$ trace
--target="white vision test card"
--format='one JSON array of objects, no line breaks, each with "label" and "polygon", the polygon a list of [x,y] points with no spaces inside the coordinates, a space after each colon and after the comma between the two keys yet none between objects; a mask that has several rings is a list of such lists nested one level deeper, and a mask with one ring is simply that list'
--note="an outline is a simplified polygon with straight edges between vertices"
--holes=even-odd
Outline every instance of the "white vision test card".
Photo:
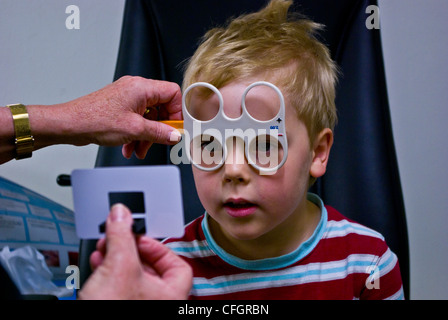
[{"label": "white vision test card", "polygon": [[110,211],[111,206],[116,203],[123,203],[131,210],[134,220],[133,229],[137,227],[137,233],[144,234],[154,238],[161,239],[168,237],[181,237],[184,232],[184,220],[181,183],[179,167],[171,165],[162,166],[109,167],[90,169],[82,169],[74,170],[71,175],[76,231],[79,238],[84,239],[98,239],[105,236],[105,222]]}]

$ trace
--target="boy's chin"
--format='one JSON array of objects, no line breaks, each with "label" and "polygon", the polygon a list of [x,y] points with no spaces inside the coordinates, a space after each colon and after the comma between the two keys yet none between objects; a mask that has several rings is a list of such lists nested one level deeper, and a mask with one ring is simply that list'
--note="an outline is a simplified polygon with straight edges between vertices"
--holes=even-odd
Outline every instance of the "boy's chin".
[{"label": "boy's chin", "polygon": [[242,241],[255,241],[261,237],[264,233],[263,231],[259,230],[253,230],[252,228],[248,228],[244,229],[245,228],[241,228],[235,229],[235,228],[231,230],[226,230],[226,234],[231,237],[235,240]]},{"label": "boy's chin", "polygon": [[[255,241],[266,233],[269,232],[262,226],[257,224],[255,220],[250,218],[250,221],[238,221],[240,222],[232,221],[233,222],[226,221],[222,221],[220,223],[213,219],[210,224],[217,228],[211,228],[222,235],[223,237],[228,238],[231,242],[236,241]],[[214,234],[215,237],[219,234]]]}]

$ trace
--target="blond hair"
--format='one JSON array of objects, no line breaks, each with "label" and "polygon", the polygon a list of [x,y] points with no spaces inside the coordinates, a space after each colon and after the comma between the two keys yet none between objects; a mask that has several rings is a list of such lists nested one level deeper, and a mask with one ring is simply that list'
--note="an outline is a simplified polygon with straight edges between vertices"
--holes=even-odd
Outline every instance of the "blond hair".
[{"label": "blond hair", "polygon": [[333,129],[337,119],[335,103],[335,87],[337,79],[337,68],[330,56],[328,48],[316,39],[315,35],[323,26],[306,19],[302,16],[294,15],[287,13],[293,1],[271,0],[266,7],[257,12],[241,16],[233,20],[225,27],[212,29],[205,34],[200,45],[188,63],[184,76],[183,89],[195,82],[202,81],[208,82],[219,88],[235,80],[251,77],[261,74],[275,78],[268,80],[279,86],[283,93],[295,108],[299,117],[306,125],[312,146],[315,137],[322,129],[327,128]]}]

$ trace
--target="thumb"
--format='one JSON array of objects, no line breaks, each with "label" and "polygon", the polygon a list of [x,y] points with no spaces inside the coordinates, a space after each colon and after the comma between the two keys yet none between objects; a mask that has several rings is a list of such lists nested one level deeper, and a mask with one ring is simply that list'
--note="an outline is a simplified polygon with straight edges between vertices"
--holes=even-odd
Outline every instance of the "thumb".
[{"label": "thumb", "polygon": [[121,204],[117,204],[112,207],[106,223],[106,255],[104,263],[110,263],[117,266],[124,261],[135,258],[133,256],[137,257],[137,253],[134,235],[131,230],[133,219],[130,210],[125,206]]},{"label": "thumb", "polygon": [[139,140],[144,140],[149,141],[152,143],[156,143],[173,145],[179,142],[181,138],[180,132],[175,129],[171,126],[157,121],[149,120],[145,120],[145,135]]}]

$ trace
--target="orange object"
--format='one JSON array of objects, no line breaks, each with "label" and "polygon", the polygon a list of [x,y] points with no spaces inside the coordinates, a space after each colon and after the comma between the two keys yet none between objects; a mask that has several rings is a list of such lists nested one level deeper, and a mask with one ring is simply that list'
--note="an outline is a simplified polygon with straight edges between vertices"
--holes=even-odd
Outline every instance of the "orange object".
[{"label": "orange object", "polygon": [[178,130],[182,135],[183,131],[183,125],[184,121],[182,120],[164,120],[162,121],[158,121],[171,126]]}]

